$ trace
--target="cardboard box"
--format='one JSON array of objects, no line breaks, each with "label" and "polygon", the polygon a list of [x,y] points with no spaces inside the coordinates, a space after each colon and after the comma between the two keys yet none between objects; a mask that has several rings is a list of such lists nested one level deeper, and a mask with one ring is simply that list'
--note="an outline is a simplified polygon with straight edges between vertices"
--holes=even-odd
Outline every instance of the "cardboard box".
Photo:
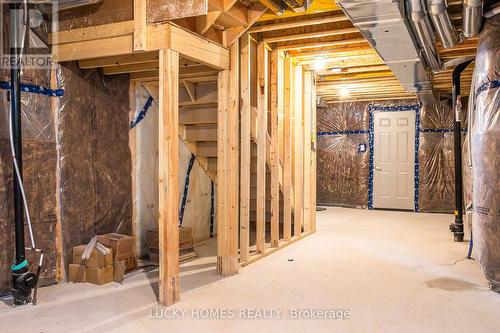
[{"label": "cardboard box", "polygon": [[113,274],[113,265],[111,265],[103,268],[91,267],[87,267],[86,272],[87,278],[87,282],[92,283],[97,285],[101,285],[113,282],[114,275]]},{"label": "cardboard box", "polygon": [[85,265],[74,264],[70,264],[69,267],[69,281],[75,283],[83,283],[87,282],[86,267]]},{"label": "cardboard box", "polygon": [[137,268],[137,258],[134,256],[132,256],[127,258],[121,259],[121,261],[125,261],[126,265],[126,270],[127,272],[133,270]]},{"label": "cardboard box", "polygon": [[149,256],[149,261],[154,264],[159,264],[159,254],[157,253],[150,253]]},{"label": "cardboard box", "polygon": [[128,257],[134,256],[135,250],[134,252],[135,244],[134,237],[120,234],[116,233],[109,233],[111,234],[99,235],[97,241],[103,245],[107,247],[112,249],[114,254],[114,260],[121,260]]},{"label": "cardboard box", "polygon": [[122,260],[120,261],[115,261],[113,265],[113,281],[120,283],[122,283],[124,279],[124,277],[125,271],[127,267],[127,262]]},{"label": "cardboard box", "polygon": [[94,248],[89,258],[87,259],[82,259],[81,257],[85,249],[86,245],[81,245],[73,248],[73,259],[72,263],[79,265],[85,265],[88,267],[94,267],[101,268],[109,266],[113,264],[113,252],[111,248],[109,255],[104,255]]},{"label": "cardboard box", "polygon": [[148,248],[153,248],[158,249],[159,247],[159,234],[157,230],[148,230],[147,233],[146,244]]},{"label": "cardboard box", "polygon": [[191,238],[189,239],[180,241],[179,244],[179,248],[180,250],[191,249],[193,248],[193,239]]},{"label": "cardboard box", "polygon": [[179,230],[179,241],[181,242],[189,240],[191,240],[192,243],[193,237],[192,227],[180,227]]},{"label": "cardboard box", "polygon": [[[179,230],[179,247],[182,249],[189,248],[193,248],[193,236],[192,227],[180,227]],[[158,230],[148,230],[147,235],[147,244],[148,248],[159,249],[159,235]]]}]

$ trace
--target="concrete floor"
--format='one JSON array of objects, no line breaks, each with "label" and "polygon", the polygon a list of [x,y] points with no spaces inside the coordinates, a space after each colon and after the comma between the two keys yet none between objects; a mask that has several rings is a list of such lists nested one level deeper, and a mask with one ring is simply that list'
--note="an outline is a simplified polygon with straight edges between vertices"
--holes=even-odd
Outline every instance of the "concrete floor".
[{"label": "concrete floor", "polygon": [[[490,292],[475,262],[464,259],[468,245],[454,243],[448,229],[452,215],[357,210],[341,208],[331,208],[318,214],[318,232],[243,269],[239,275],[222,279],[215,275],[214,243],[210,243],[199,248],[202,258],[181,266],[181,302],[166,310],[156,306],[157,271],[136,273],[127,277],[123,285],[114,283],[100,287],[86,284],[65,284],[41,289],[39,305],[13,309],[0,302],[1,332],[185,332],[403,332],[498,332],[499,323],[500,295]],[[293,309],[342,310],[336,314],[349,315],[349,319],[290,319]],[[212,319],[192,318],[206,316],[206,308],[212,309]],[[174,314],[182,318],[171,319]]]}]

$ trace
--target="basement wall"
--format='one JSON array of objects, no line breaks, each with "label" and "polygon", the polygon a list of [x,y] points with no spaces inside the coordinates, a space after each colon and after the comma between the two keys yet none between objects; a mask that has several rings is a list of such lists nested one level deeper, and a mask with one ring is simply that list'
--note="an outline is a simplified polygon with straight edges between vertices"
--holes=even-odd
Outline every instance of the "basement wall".
[{"label": "basement wall", "polygon": [[[130,131],[130,145],[132,152],[133,171],[132,176],[134,185],[133,196],[134,213],[133,222],[134,233],[136,237],[136,247],[140,256],[148,253],[146,238],[147,230],[158,230],[158,158],[159,154],[158,147],[159,111],[157,102],[153,101],[151,105],[147,110],[146,116]],[[193,227],[193,236],[195,243],[210,238],[211,181],[196,159],[190,174],[190,179],[183,221],[183,226]],[[187,171],[191,153],[184,141],[180,140],[179,145],[179,203],[183,196]],[[139,83],[135,89],[135,107],[131,111],[131,120],[143,109],[151,94]],[[181,90],[181,100],[183,95]]]},{"label": "basement wall", "polygon": [[[337,205],[351,207],[368,208],[369,179],[370,169],[369,127],[370,117],[370,107],[382,106],[391,107],[419,104],[417,100],[404,101],[396,100],[395,101],[342,103],[334,103],[318,108],[318,137],[318,179],[317,184],[318,205]],[[454,165],[453,142],[453,113],[450,106],[443,103],[419,108],[420,122],[419,147],[418,153],[419,161],[418,210],[428,212],[452,212],[454,208]],[[362,143],[366,146],[366,151],[359,150]],[[469,179],[466,178],[465,187],[468,188]]]},{"label": "basement wall", "polygon": [[[41,94],[22,93],[22,110],[23,156],[24,182],[26,190],[36,245],[45,251],[45,261],[41,276],[41,285],[52,283],[56,280],[56,212],[55,208],[56,188],[56,166],[57,158],[55,129],[51,107],[51,98]],[[11,276],[10,266],[14,263],[14,241],[13,186],[11,149],[9,138],[9,130],[10,94],[8,90],[0,89],[0,236],[0,293],[10,292]],[[38,86],[50,87],[50,71],[24,71],[22,75],[22,82]],[[32,252],[26,251],[27,257],[30,262],[36,262],[38,258]],[[10,78],[8,72],[4,71],[0,74],[2,82],[8,82]],[[27,227],[25,227],[25,234],[26,246],[31,246]]]},{"label": "basement wall", "polygon": [[75,62],[66,66],[60,66],[57,75],[58,87],[65,89],[65,95],[59,101],[59,125],[61,201],[63,248],[65,263],[69,263],[72,246],[87,243],[94,235],[114,232],[132,235],[131,214],[132,205],[131,196],[131,154],[128,146],[129,124],[129,100],[128,96],[129,76],[125,75],[109,77],[103,76],[99,70],[80,70]]},{"label": "basement wall", "polygon": [[[80,71],[75,63],[57,68],[57,88],[64,89],[64,97],[52,98],[41,94],[22,92],[23,148],[23,168],[25,188],[37,246],[45,252],[44,263],[41,274],[41,286],[52,283],[64,278],[64,270],[69,262],[72,246],[87,243],[95,234],[113,232],[131,234],[131,160],[128,145],[129,121],[128,89],[129,83],[128,76],[104,77],[97,71]],[[7,90],[0,90],[0,102],[2,107],[0,131],[0,294],[10,291],[10,267],[14,259],[14,223],[12,193],[12,162],[8,137],[8,127],[9,95]],[[23,71],[22,82],[46,89],[51,86],[50,70]],[[31,246],[26,223],[25,232],[26,245]],[[58,239],[56,234],[58,223],[62,230],[62,239]],[[27,252],[28,259],[33,265],[38,259]],[[2,80],[9,82],[8,73],[2,73]],[[62,255],[64,259],[61,265],[57,263]],[[57,183],[58,177],[61,183],[59,189]]]}]

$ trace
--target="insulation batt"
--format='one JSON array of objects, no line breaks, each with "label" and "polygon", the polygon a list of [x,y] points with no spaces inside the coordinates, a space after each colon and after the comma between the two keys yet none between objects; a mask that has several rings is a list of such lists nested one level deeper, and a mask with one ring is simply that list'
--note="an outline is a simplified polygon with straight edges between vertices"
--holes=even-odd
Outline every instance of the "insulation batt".
[{"label": "insulation batt", "polygon": [[470,148],[472,159],[473,187],[473,220],[472,227],[475,257],[485,276],[489,280],[492,290],[500,293],[500,205],[500,166],[497,159],[500,154],[500,91],[499,87],[490,86],[484,90],[479,88],[500,79],[500,13],[486,20],[484,27],[479,36],[479,45],[475,65],[472,89],[474,100],[469,109],[472,126],[470,135],[472,142]]},{"label": "insulation batt", "polygon": [[[368,134],[331,134],[318,136],[317,193],[319,204],[366,208],[368,203],[369,159]],[[419,211],[452,213],[454,206],[454,169],[453,134],[450,130],[436,132],[421,132],[419,150]],[[334,103],[318,108],[318,132],[368,131],[370,115],[369,106],[393,106],[418,104],[418,100],[396,101],[389,100],[384,102],[374,102]],[[449,130],[453,127],[454,120],[452,110],[449,103],[438,103],[420,107],[420,127],[424,129]],[[367,150],[363,152],[358,150],[361,143],[367,144]],[[466,127],[465,120],[462,125]]]}]

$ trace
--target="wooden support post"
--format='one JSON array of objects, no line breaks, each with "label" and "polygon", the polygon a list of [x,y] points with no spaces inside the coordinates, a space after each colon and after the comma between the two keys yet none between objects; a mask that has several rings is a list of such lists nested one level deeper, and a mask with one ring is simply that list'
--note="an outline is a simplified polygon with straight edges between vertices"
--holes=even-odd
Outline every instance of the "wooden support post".
[{"label": "wooden support post", "polygon": [[239,129],[239,43],[235,41],[230,51],[230,69],[219,72],[218,85],[218,114],[217,179],[217,245],[218,259],[217,270],[219,275],[230,275],[238,273],[238,209],[239,197],[238,192],[234,187],[238,185]]},{"label": "wooden support post", "polygon": [[[132,191],[132,235],[135,240],[135,253],[139,253],[141,248],[141,239],[140,235],[138,222],[140,221],[140,215],[138,210],[136,198],[137,192],[137,170],[136,163],[132,163],[131,181]],[[137,87],[141,84],[136,81],[130,80],[129,83],[129,123],[134,119],[137,109],[137,104],[136,100],[137,92]],[[132,159],[134,161],[136,157],[137,151],[137,129],[129,130],[129,147]],[[160,102],[156,100],[158,103]]]},{"label": "wooden support post", "polygon": [[303,89],[302,66],[295,66],[294,81],[294,113],[295,117],[294,132],[294,147],[295,151],[294,158],[294,187],[295,191],[294,202],[294,237],[300,237],[302,232],[303,216],[303,191],[304,185],[303,162],[304,158],[303,153],[303,126],[302,122],[303,106],[302,99]]},{"label": "wooden support post", "polygon": [[[64,254],[63,247],[62,216],[61,207],[62,202],[61,193],[61,163],[59,135],[56,135],[56,143],[57,155],[56,170],[55,207],[55,215],[56,219],[55,230],[56,264],[56,281],[66,281]],[[51,97],[51,108],[52,116],[56,133],[59,131],[60,122],[59,109],[59,97]],[[57,64],[53,63],[51,64],[50,79],[50,83],[51,89],[58,89],[57,76]]]},{"label": "wooden support post", "polygon": [[259,253],[265,253],[265,234],[266,212],[266,159],[267,137],[268,89],[268,52],[265,43],[259,43],[257,47],[257,70],[258,74],[257,87],[258,98],[257,105],[257,180],[256,215],[256,248]]},{"label": "wooden support post", "polygon": [[134,51],[143,51],[147,50],[147,10],[146,8],[147,4],[147,0],[134,0],[134,46],[133,44]]},{"label": "wooden support post", "polygon": [[271,247],[277,247],[279,239],[279,201],[280,197],[279,192],[279,169],[280,165],[279,160],[279,135],[278,131],[279,127],[279,111],[278,106],[279,102],[278,85],[278,64],[279,58],[278,51],[271,51],[270,72],[270,86],[271,102],[270,115],[271,131],[270,136],[271,140],[269,158],[269,165],[271,172],[271,188],[270,186],[271,196]]},{"label": "wooden support post", "polygon": [[311,227],[310,229],[311,233],[316,231],[316,203],[317,205],[316,191],[317,181],[316,183],[317,171],[317,152],[316,154],[317,139],[316,135],[317,131],[317,105],[316,84],[316,80],[313,74],[312,83],[312,114],[311,112],[312,120],[311,122],[312,126],[311,131],[312,135],[311,154],[311,200],[310,223]]},{"label": "wooden support post", "polygon": [[303,175],[304,173],[303,182],[304,186],[303,193],[304,225],[304,232],[310,232],[311,212],[311,139],[312,135],[311,131],[312,127],[312,82],[314,73],[311,71],[305,71],[303,74],[303,124],[304,128],[303,133]]},{"label": "wooden support post", "polygon": [[292,92],[291,81],[293,77],[292,72],[293,68],[291,59],[288,56],[285,60],[284,69],[284,154],[283,169],[284,179],[283,183],[284,215],[284,239],[287,241],[291,239],[291,225],[292,203],[292,148],[293,150],[292,142],[292,130],[293,126],[292,119]]},{"label": "wooden support post", "polygon": [[241,119],[240,126],[241,129],[240,134],[240,200],[240,261],[247,261],[249,256],[249,239],[250,235],[249,230],[250,206],[250,183],[251,161],[251,91],[250,82],[251,68],[250,49],[251,45],[249,34],[244,34],[240,39],[241,49],[240,53],[241,61],[241,76],[240,91],[241,107],[240,115]]},{"label": "wooden support post", "polygon": [[178,219],[179,201],[178,180],[179,141],[178,134],[179,130],[178,117],[179,77],[179,54],[171,50],[160,50],[159,91],[159,189],[159,246],[160,250],[159,269],[159,302],[163,305],[171,305],[179,300],[179,238]]}]

